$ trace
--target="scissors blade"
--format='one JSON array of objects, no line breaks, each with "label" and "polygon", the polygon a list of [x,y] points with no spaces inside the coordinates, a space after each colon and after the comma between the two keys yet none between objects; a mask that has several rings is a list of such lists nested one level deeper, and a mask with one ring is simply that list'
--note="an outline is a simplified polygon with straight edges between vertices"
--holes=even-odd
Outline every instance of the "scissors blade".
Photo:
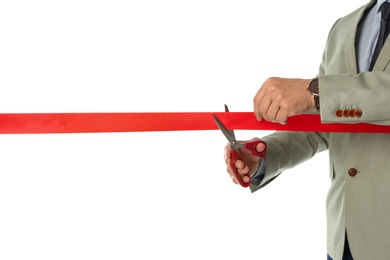
[{"label": "scissors blade", "polygon": [[233,130],[228,130],[225,126],[219,119],[218,117],[213,114],[214,119],[216,122],[216,123],[225,136],[232,145],[236,142],[236,140],[235,135]]}]

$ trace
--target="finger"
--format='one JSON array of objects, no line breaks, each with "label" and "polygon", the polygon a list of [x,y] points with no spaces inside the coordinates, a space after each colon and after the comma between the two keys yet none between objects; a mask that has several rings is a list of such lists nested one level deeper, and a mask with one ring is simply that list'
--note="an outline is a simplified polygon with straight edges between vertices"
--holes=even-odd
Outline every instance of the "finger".
[{"label": "finger", "polygon": [[224,156],[226,165],[227,163],[228,165],[230,158],[231,160],[231,146],[229,142],[225,147],[224,152],[225,150]]},{"label": "finger", "polygon": [[235,167],[237,172],[241,177],[242,179],[242,175],[245,175],[249,173],[249,167],[245,165],[243,161],[237,160],[235,163]]},{"label": "finger", "polygon": [[283,113],[278,113],[277,117],[276,118],[276,122],[277,122],[284,125],[285,124],[287,123],[288,118],[287,114]]},{"label": "finger", "polygon": [[242,167],[244,168],[238,169],[237,170],[238,174],[241,175],[247,175],[249,172],[249,167],[247,166]]},{"label": "finger", "polygon": [[263,143],[258,143],[256,146],[256,151],[259,153],[263,152],[266,148],[265,144]]},{"label": "finger", "polygon": [[230,158],[228,158],[229,155],[225,153],[224,156],[224,160],[226,165],[229,165],[230,164],[229,160],[230,162]]},{"label": "finger", "polygon": [[267,111],[266,112],[266,117],[263,117],[268,121],[272,122],[276,122],[277,121],[276,118],[278,113],[280,109],[280,107],[278,103],[277,102],[274,102],[270,103]]},{"label": "finger", "polygon": [[279,109],[279,110],[275,118],[276,121],[281,124],[286,124],[288,119],[288,114],[286,109]]},{"label": "finger", "polygon": [[253,100],[253,107],[255,115],[258,121],[261,121],[263,119],[262,114],[260,111],[261,104],[263,103],[263,99],[265,94],[265,89],[261,87],[255,96]]},{"label": "finger", "polygon": [[236,169],[243,169],[245,167],[245,163],[244,162],[240,160],[236,160],[235,165]]},{"label": "finger", "polygon": [[251,180],[252,179],[247,176],[242,176],[242,181],[245,183],[247,183],[251,181]]},{"label": "finger", "polygon": [[260,105],[259,110],[262,116],[262,118],[266,120],[267,121],[272,122],[273,118],[272,117],[273,110],[270,111],[270,109],[272,105],[272,100],[268,99],[264,99],[262,103]]},{"label": "finger", "polygon": [[236,178],[234,172],[233,174],[233,170],[229,165],[227,170],[229,174],[231,179],[235,184],[239,184],[238,180]]},{"label": "finger", "polygon": [[[233,170],[229,165],[228,170],[229,174],[232,180],[235,184],[240,184],[240,183],[237,179],[237,178],[233,172]],[[239,172],[240,176],[239,178],[243,181],[241,182],[247,183],[251,181],[251,178],[246,175],[241,175]],[[247,174],[249,170],[249,169],[248,167],[246,170],[247,173],[244,174]],[[243,170],[237,170],[240,171],[245,171]]]},{"label": "finger", "polygon": [[262,98],[259,102],[258,107],[259,113],[261,114],[262,118],[268,121],[273,121],[273,114],[277,114],[275,112],[278,108],[278,104],[274,99],[274,90],[269,87],[273,84],[270,85],[270,81],[268,80],[263,84],[262,88],[263,90],[261,94],[262,94]]}]

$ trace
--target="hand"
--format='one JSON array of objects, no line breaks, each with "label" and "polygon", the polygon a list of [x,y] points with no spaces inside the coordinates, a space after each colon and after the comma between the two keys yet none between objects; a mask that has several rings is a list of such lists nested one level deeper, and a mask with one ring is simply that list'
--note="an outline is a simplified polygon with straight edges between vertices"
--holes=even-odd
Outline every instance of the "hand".
[{"label": "hand", "polygon": [[[260,166],[261,162],[261,158],[253,155],[249,150],[245,149],[240,149],[240,153],[244,161],[238,160],[234,163],[238,173],[241,175],[242,182],[247,183],[252,180],[247,176],[243,176],[248,174],[252,177],[256,172]],[[234,183],[239,184],[239,183],[234,174],[233,170],[230,166],[231,152],[232,150],[229,142],[225,147],[225,162],[227,167],[227,171],[230,175]],[[256,150],[261,153],[266,147],[262,142],[256,145]],[[254,140],[256,139],[251,139]]]},{"label": "hand", "polygon": [[315,103],[312,94],[307,89],[312,79],[296,79],[274,78],[268,78],[263,84],[257,93],[254,98],[254,112],[256,117],[259,121],[263,119],[272,122],[278,122],[284,125],[287,121],[288,117],[301,114],[311,109],[315,108]]}]

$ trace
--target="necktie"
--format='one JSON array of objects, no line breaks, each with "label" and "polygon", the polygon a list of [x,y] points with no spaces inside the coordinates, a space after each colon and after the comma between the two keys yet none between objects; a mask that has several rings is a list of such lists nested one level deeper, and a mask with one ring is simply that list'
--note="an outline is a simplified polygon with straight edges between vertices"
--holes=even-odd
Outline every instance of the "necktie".
[{"label": "necktie", "polygon": [[380,30],[377,43],[375,48],[370,66],[370,71],[372,70],[382,48],[389,33],[390,29],[389,25],[390,11],[390,3],[389,3],[384,2],[380,7],[381,13]]}]

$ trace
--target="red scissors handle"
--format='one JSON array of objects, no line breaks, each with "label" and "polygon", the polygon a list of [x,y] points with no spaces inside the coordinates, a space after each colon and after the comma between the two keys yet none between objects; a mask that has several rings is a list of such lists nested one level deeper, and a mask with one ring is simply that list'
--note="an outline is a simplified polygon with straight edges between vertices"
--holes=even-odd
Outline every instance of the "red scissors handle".
[{"label": "red scissors handle", "polygon": [[[246,187],[250,186],[251,182],[251,177],[250,174],[240,175],[237,170],[235,164],[236,160],[240,160],[244,162],[242,155],[238,152],[232,149],[231,154],[230,165],[237,180],[242,187]],[[260,140],[255,140],[246,142],[243,144],[244,148],[249,150],[250,152],[251,150],[252,155],[256,156],[260,158],[264,158],[267,149],[267,145],[264,141]],[[265,147],[263,151],[259,152],[256,149],[257,144],[258,144],[260,143],[264,144]],[[250,180],[249,182],[245,183],[242,179],[244,176],[248,177]]]},{"label": "red scissors handle", "polygon": [[250,180],[251,178],[251,177],[249,173],[244,175],[241,175],[239,174],[235,165],[236,160],[240,160],[243,161],[243,159],[240,153],[234,150],[231,151],[230,165],[235,176],[235,177],[239,183],[242,187],[246,187],[250,186],[251,182],[252,181],[246,182],[248,183],[243,182],[242,177],[247,176]]},{"label": "red scissors handle", "polygon": [[[267,150],[267,146],[266,142],[262,141],[263,140],[255,139],[257,140],[249,141],[244,143],[244,148],[249,150],[250,152],[251,150],[252,155],[256,156],[260,158],[264,158],[265,155]],[[265,147],[263,151],[259,152],[257,151],[256,147],[258,143],[262,143]]]}]

